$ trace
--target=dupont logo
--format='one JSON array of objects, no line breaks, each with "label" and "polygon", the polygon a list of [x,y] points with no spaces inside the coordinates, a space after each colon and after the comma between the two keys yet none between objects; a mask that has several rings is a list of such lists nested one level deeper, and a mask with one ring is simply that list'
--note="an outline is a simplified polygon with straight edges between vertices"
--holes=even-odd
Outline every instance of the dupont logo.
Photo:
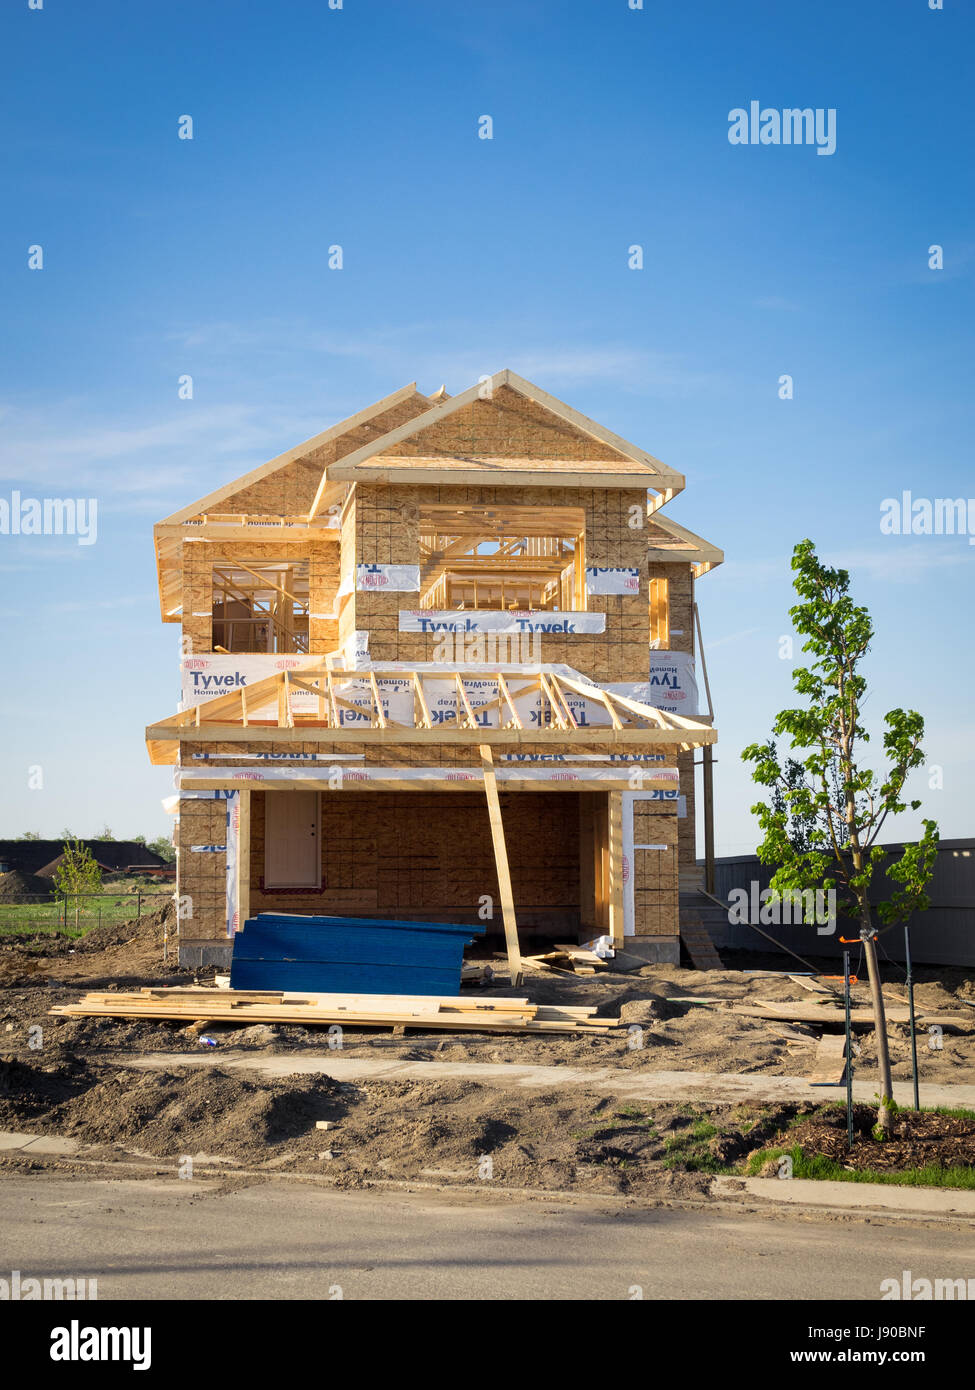
[{"label": "dupont logo", "polygon": [[232,774],[232,780],[242,781],[246,780],[253,781],[261,781],[265,780],[264,773],[257,771],[244,771],[242,772],[236,772]]},{"label": "dupont logo", "polygon": [[296,669],[300,667],[300,661],[293,658],[291,659],[280,659],[274,663],[274,668],[279,670],[286,669]]},{"label": "dupont logo", "polygon": [[480,780],[473,774],[462,772],[447,772],[445,776],[444,780],[469,781]]},{"label": "dupont logo", "polygon": [[368,774],[364,772],[348,770],[343,773],[344,780],[349,781],[359,781],[364,782],[369,780]]},{"label": "dupont logo", "polygon": [[184,660],[183,665],[185,670],[201,670],[208,669],[212,663],[202,658],[189,658]]},{"label": "dupont logo", "polygon": [[566,771],[562,772],[551,773],[549,780],[554,781],[579,781],[578,774]]}]

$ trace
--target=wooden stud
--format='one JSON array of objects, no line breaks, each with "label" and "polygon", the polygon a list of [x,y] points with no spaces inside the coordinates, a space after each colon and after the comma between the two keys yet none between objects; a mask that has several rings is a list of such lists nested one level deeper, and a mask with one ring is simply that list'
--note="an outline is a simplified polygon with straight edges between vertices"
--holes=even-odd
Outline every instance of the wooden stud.
[{"label": "wooden stud", "polygon": [[491,747],[482,743],[480,750],[502,909],[511,986],[516,988],[521,986],[523,975],[515,909],[496,778]]}]

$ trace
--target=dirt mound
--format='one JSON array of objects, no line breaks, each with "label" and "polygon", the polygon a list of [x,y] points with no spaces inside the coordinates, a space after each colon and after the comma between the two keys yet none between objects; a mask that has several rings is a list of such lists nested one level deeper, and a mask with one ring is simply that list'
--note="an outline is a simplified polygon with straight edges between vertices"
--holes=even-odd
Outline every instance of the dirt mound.
[{"label": "dirt mound", "polygon": [[165,932],[168,926],[170,940],[176,933],[176,916],[174,903],[169,902],[152,913],[144,913],[139,917],[122,922],[108,923],[87,932],[72,943],[77,954],[86,954],[103,951],[111,947],[140,945],[153,948],[162,946]]},{"label": "dirt mound", "polygon": [[208,1069],[179,1071],[120,1072],[97,1083],[83,1094],[53,1109],[47,1118],[60,1132],[90,1143],[102,1142],[128,1144],[161,1157],[199,1152],[240,1157],[255,1153],[266,1159],[268,1147],[315,1134],[315,1121],[333,1114],[338,1085],[326,1076],[284,1078],[272,1088],[222,1071]]},{"label": "dirt mound", "polygon": [[[41,971],[51,982],[70,981],[89,985],[116,982],[123,986],[136,980],[159,984],[179,973],[176,961],[176,916],[174,903],[170,900],[161,908],[131,920],[104,924],[77,938],[60,935],[18,937],[12,946],[10,938],[0,938],[0,984],[12,985]],[[168,935],[170,945],[169,962],[164,962],[164,943]]]},{"label": "dirt mound", "polygon": [[20,1121],[41,1116],[85,1091],[93,1084],[94,1078],[83,1060],[68,1052],[54,1061],[46,1061],[43,1065],[27,1063],[10,1056],[0,1056],[0,1127],[16,1129]]},{"label": "dirt mound", "polygon": [[9,1058],[0,1059],[0,1127],[16,1128],[28,1119],[32,1128],[74,1137],[88,1143],[118,1144],[163,1157],[201,1152],[243,1158],[255,1155],[266,1161],[269,1147],[307,1138],[310,1145],[318,1142],[315,1120],[335,1115],[339,1085],[326,1076],[290,1076],[270,1086],[211,1068],[178,1071],[122,1071],[107,1075],[90,1069],[84,1061],[68,1053],[52,1064],[36,1066]]},{"label": "dirt mound", "polygon": [[53,885],[50,879],[19,870],[14,870],[0,875],[0,902],[11,903],[23,896],[39,896],[49,900],[52,896]]}]

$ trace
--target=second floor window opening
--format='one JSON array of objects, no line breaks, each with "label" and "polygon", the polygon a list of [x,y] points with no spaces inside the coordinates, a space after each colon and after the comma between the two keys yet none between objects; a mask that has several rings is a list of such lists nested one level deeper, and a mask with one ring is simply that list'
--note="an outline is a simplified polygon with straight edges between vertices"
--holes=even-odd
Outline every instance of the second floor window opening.
[{"label": "second floor window opening", "polygon": [[307,560],[272,562],[262,561],[248,562],[236,559],[213,567],[213,646],[231,653],[307,653],[308,647],[309,577]]},{"label": "second floor window opening", "polygon": [[497,610],[581,611],[586,608],[584,542],[585,519],[583,509],[444,505],[424,507],[420,513],[421,608],[440,610],[484,609]]}]

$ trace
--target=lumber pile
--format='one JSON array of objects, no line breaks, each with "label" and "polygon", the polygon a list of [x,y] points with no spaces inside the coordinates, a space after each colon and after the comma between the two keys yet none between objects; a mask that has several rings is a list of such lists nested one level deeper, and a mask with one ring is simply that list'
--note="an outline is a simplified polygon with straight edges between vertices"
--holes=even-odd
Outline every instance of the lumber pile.
[{"label": "lumber pile", "polygon": [[539,1005],[522,998],[368,994],[255,991],[202,987],[143,988],[136,992],[92,991],[76,1003],[52,1007],[50,1014],[72,1017],[106,1017],[165,1021],[284,1024],[315,1026],[385,1027],[505,1033],[577,1033],[602,1034],[621,1025],[618,1018],[596,1018],[594,1006]]}]

